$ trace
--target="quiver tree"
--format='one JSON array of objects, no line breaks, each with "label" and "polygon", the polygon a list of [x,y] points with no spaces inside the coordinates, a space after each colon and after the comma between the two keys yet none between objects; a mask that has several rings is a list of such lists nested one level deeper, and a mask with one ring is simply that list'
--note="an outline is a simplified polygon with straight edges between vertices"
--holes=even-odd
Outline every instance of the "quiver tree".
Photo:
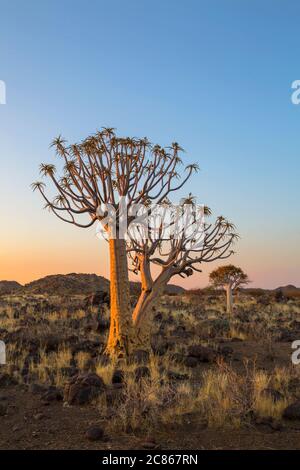
[{"label": "quiver tree", "polygon": [[[165,289],[169,281],[176,275],[184,278],[192,276],[196,272],[201,272],[201,265],[221,259],[225,259],[233,254],[232,245],[237,236],[234,225],[230,223],[223,217],[218,217],[214,223],[207,223],[205,218],[210,216],[210,208],[197,206],[193,197],[189,194],[189,198],[183,199],[176,209],[176,215],[172,220],[160,211],[160,220],[158,225],[154,223],[154,228],[149,223],[148,230],[148,235],[145,239],[130,237],[130,245],[128,249],[131,261],[131,270],[136,274],[140,274],[141,282],[141,293],[133,313],[133,323],[135,331],[135,339],[139,347],[145,347],[149,342],[153,307],[159,296]],[[178,213],[183,216],[182,223],[178,225]],[[154,266],[159,267],[155,271],[150,268]],[[166,201],[166,207],[170,203]]]},{"label": "quiver tree", "polygon": [[[52,144],[63,163],[62,175],[58,176],[55,166],[51,164],[41,164],[40,173],[50,179],[57,193],[53,200],[45,194],[45,184],[41,182],[33,183],[32,188],[39,191],[46,203],[45,207],[51,211],[60,219],[81,228],[91,227],[96,221],[100,221],[105,230],[109,245],[110,261],[110,296],[111,300],[110,329],[107,347],[107,352],[111,354],[128,355],[132,348],[132,315],[130,303],[129,281],[126,243],[120,232],[122,214],[120,213],[119,204],[120,200],[125,200],[128,213],[133,205],[151,202],[159,204],[171,193],[181,188],[191,175],[197,169],[197,165],[190,165],[186,167],[182,177],[179,176],[178,169],[182,162],[179,155],[182,149],[176,142],[167,148],[163,148],[158,145],[151,145],[147,138],[118,138],[112,128],[106,128],[78,144],[68,146],[62,136],[55,139]],[[107,221],[108,207],[115,209],[115,225],[113,229]],[[127,217],[128,225],[134,217]]]},{"label": "quiver tree", "polygon": [[237,288],[250,282],[248,276],[244,273],[242,269],[233,265],[225,265],[227,266],[222,266],[211,272],[209,278],[212,285],[217,288],[221,288],[225,289],[226,293],[227,305],[227,313],[231,316],[233,309],[233,293]]},{"label": "quiver tree", "polygon": [[[104,129],[79,144],[69,146],[61,137],[55,139],[52,145],[64,164],[62,176],[58,176],[54,165],[42,164],[40,168],[41,174],[49,178],[57,192],[53,200],[46,195],[44,182],[37,182],[32,185],[34,190],[38,190],[46,202],[46,207],[62,220],[75,226],[84,228],[91,227],[96,221],[100,222],[109,244],[110,262],[110,328],[106,351],[110,355],[120,357],[128,356],[137,346],[149,347],[149,329],[153,304],[171,278],[176,275],[189,276],[200,269],[200,264],[226,258],[232,253],[231,246],[235,238],[234,227],[221,217],[213,224],[204,224],[202,245],[193,245],[184,231],[177,230],[176,235],[162,236],[164,218],[156,231],[156,237],[152,227],[149,231],[149,236],[144,239],[128,230],[136,219],[134,209],[140,204],[147,208],[146,216],[152,215],[151,205],[168,204],[171,193],[181,188],[197,169],[197,165],[188,165],[180,177],[179,168],[182,163],[179,155],[182,150],[176,142],[171,147],[163,148],[157,145],[151,145],[147,139],[118,138],[113,129]],[[129,272],[128,257],[130,261],[130,269],[141,276],[142,290],[136,306],[132,312],[130,303]],[[159,266],[159,273],[154,279],[152,269],[154,265]],[[114,214],[114,224],[109,223],[111,210]],[[169,225],[173,226],[174,222],[170,220]],[[124,201],[126,214],[124,218]]]}]

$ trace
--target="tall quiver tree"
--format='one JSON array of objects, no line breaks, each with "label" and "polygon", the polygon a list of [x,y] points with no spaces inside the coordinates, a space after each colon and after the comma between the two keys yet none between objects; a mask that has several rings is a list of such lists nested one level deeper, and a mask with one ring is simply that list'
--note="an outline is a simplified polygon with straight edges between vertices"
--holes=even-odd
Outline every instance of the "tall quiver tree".
[{"label": "tall quiver tree", "polygon": [[[133,325],[131,315],[126,243],[124,239],[119,237],[120,227],[119,199],[126,200],[128,214],[133,204],[160,203],[166,199],[171,192],[181,188],[191,175],[197,169],[197,165],[186,166],[183,177],[179,178],[178,169],[182,162],[179,155],[182,150],[176,142],[166,149],[156,145],[151,145],[147,139],[121,138],[116,136],[114,129],[105,128],[78,144],[68,145],[62,137],[55,139],[52,144],[64,164],[62,176],[58,176],[54,164],[41,164],[40,173],[49,178],[57,192],[56,197],[49,199],[45,192],[45,184],[41,182],[33,183],[32,188],[39,191],[46,202],[46,207],[60,219],[75,226],[85,228],[91,227],[96,221],[100,221],[104,226],[109,244],[110,262],[110,291],[111,303],[109,336],[107,346],[107,353],[121,357],[130,354],[132,347]],[[115,233],[111,233],[111,226],[105,223],[108,205],[115,210]],[[127,223],[130,224],[131,218],[127,216]]]},{"label": "tall quiver tree", "polygon": [[227,307],[227,313],[232,316],[233,310],[233,293],[237,288],[250,282],[248,275],[244,273],[242,269],[233,265],[225,265],[227,266],[222,266],[211,272],[209,278],[212,285],[217,288],[222,288],[226,291]]}]

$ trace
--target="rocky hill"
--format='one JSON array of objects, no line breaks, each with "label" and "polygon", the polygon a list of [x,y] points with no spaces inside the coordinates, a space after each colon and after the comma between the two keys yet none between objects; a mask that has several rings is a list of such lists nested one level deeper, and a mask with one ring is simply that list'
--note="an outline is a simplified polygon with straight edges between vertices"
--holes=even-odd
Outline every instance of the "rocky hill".
[{"label": "rocky hill", "polygon": [[285,285],[287,286],[282,286],[277,288],[276,290],[278,291],[279,290],[283,292],[300,291],[300,288],[295,287],[297,286],[291,285]]},{"label": "rocky hill", "polygon": [[0,295],[9,294],[15,292],[20,289],[22,289],[22,285],[15,281],[10,281],[2,280],[4,281],[0,281]]},{"label": "rocky hill", "polygon": [[300,289],[293,285],[286,285],[288,286],[283,286],[279,287],[275,290],[277,293],[281,293],[284,296],[289,298],[293,298],[295,297],[299,298],[300,296]]},{"label": "rocky hill", "polygon": [[55,294],[60,295],[71,295],[82,294],[87,295],[100,290],[107,292],[109,289],[109,282],[106,278],[93,274],[72,273],[65,275],[50,275],[32,282],[25,285],[23,290],[27,293],[34,294],[47,294],[51,295]]},{"label": "rocky hill", "polygon": [[[29,283],[24,286],[14,281],[0,281],[0,294],[8,294],[16,292],[17,290],[21,293],[28,294],[69,295],[78,295],[76,294],[88,295],[100,291],[108,292],[110,284],[109,280],[101,276],[94,274],[71,273],[64,275],[50,275]],[[177,294],[185,291],[182,287],[170,284],[167,288],[166,291],[171,294]],[[140,289],[140,283],[136,282],[131,282],[131,290],[133,294],[137,294]]]}]

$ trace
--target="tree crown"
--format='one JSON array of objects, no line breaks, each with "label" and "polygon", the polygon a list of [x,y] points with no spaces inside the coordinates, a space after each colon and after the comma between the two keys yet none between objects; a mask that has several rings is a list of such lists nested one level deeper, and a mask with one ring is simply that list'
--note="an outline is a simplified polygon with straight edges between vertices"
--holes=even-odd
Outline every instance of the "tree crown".
[{"label": "tree crown", "polygon": [[216,287],[223,287],[228,284],[234,289],[242,285],[249,283],[250,281],[247,274],[239,267],[232,265],[227,265],[225,266],[221,266],[216,269],[210,273],[209,279],[211,284]]},{"label": "tree crown", "polygon": [[[167,198],[170,193],[181,188],[191,175],[199,169],[196,163],[185,167],[185,171],[180,176],[179,167],[183,164],[180,155],[183,151],[177,142],[172,143],[170,147],[163,148],[158,145],[153,145],[145,138],[118,137],[113,128],[104,128],[84,140],[80,144],[67,145],[66,140],[60,136],[52,141],[51,145],[64,163],[64,168],[62,176],[57,176],[56,167],[52,164],[41,164],[40,173],[51,180],[58,194],[50,201],[45,192],[45,184],[38,181],[32,184],[32,188],[40,192],[46,203],[46,207],[62,220],[80,227],[89,227],[97,220],[101,220],[101,216],[97,211],[102,204],[109,204],[117,208],[120,197],[125,197],[128,208],[132,204],[155,202],[159,204]],[[79,223],[76,216],[87,215],[91,218],[87,223]]]}]

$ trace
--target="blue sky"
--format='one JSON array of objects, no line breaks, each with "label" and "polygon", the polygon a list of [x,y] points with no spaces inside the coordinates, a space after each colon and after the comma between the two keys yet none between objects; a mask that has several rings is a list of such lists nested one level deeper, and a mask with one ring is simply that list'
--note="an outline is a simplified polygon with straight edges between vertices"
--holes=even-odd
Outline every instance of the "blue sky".
[{"label": "blue sky", "polygon": [[[233,262],[245,268],[255,285],[270,287],[290,283],[300,285],[299,260],[299,149],[300,107],[291,103],[291,83],[300,77],[298,53],[300,3],[296,1],[254,0],[121,1],[43,0],[1,0],[0,59],[0,79],[7,83],[7,105],[0,105],[0,128],[1,188],[0,213],[3,220],[0,253],[0,278],[14,278],[23,282],[49,273],[75,271],[107,273],[107,252],[93,233],[67,226],[41,209],[42,203],[36,194],[31,193],[29,184],[37,179],[39,162],[53,162],[54,157],[49,145],[51,139],[61,133],[72,142],[79,140],[103,125],[116,127],[121,135],[146,136],[165,146],[176,139],[186,150],[184,158],[187,163],[197,161],[202,171],[188,184],[187,191],[191,191],[217,215],[225,215],[236,224],[241,236]],[[189,279],[189,286],[206,285],[206,274]]]}]

